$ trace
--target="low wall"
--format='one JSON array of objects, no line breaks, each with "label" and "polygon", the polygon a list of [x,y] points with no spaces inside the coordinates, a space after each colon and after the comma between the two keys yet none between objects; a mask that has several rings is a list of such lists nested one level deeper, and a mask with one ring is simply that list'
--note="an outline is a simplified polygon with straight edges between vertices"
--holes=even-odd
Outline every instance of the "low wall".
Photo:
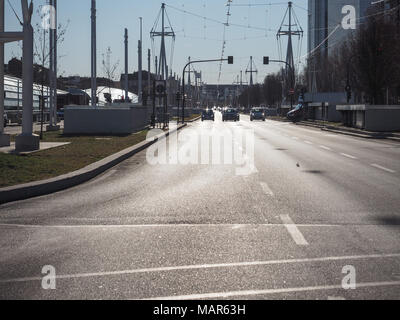
[{"label": "low wall", "polygon": [[114,105],[94,108],[90,106],[66,106],[64,109],[64,134],[128,134],[139,131],[146,127],[149,124],[148,119],[148,107],[130,104],[122,104],[118,105]]},{"label": "low wall", "polygon": [[381,132],[400,131],[400,106],[388,106],[384,105],[380,106],[376,105],[337,105],[337,110],[343,113],[344,124],[350,126],[371,131]]}]

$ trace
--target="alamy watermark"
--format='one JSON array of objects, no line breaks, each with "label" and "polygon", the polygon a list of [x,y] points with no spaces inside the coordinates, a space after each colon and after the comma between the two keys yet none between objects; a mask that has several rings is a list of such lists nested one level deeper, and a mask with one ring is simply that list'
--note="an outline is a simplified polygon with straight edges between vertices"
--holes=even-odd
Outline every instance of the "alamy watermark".
[{"label": "alamy watermark", "polygon": [[355,290],[356,288],[356,270],[354,266],[350,265],[347,265],[342,268],[342,274],[345,274],[345,276],[342,280],[342,288],[345,290]]},{"label": "alamy watermark", "polygon": [[44,275],[41,283],[42,289],[47,290],[55,290],[56,288],[56,271],[55,267],[50,265],[47,265],[42,268],[42,275]]},{"label": "alamy watermark", "polygon": [[356,9],[354,6],[350,5],[347,5],[342,8],[342,14],[345,15],[342,20],[342,28],[346,30],[353,29],[353,30],[356,29]]},{"label": "alamy watermark", "polygon": [[194,130],[189,128],[179,132],[171,132],[167,138],[163,138],[164,134],[163,130],[151,130],[147,136],[147,141],[153,141],[155,137],[159,137],[158,141],[147,149],[147,162],[151,165],[230,165],[236,166],[235,170],[235,174],[239,176],[247,176],[257,172],[254,162],[254,131],[249,129],[236,128],[220,130],[214,129],[207,129]]}]

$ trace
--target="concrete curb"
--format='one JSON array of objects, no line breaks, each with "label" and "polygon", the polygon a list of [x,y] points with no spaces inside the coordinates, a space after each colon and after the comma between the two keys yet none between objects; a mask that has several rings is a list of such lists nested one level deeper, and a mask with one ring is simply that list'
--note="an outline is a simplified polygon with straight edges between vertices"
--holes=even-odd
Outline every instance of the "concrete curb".
[{"label": "concrete curb", "polygon": [[41,196],[64,190],[83,183],[90,180],[114,166],[131,157],[141,151],[144,150],[159,140],[169,136],[169,134],[182,129],[187,125],[183,124],[164,134],[156,136],[152,141],[144,141],[140,143],[105,158],[97,162],[91,164],[79,170],[60,176],[45,180],[32,182],[25,184],[8,187],[0,189],[0,204],[27,199],[34,197]]},{"label": "concrete curb", "polygon": [[397,134],[379,133],[373,133],[361,132],[354,130],[349,129],[347,130],[339,129],[335,127],[331,126],[327,126],[316,124],[300,122],[296,124],[298,125],[317,128],[318,128],[324,131],[340,134],[356,137],[368,139],[385,139],[399,142],[400,140],[396,135]]}]

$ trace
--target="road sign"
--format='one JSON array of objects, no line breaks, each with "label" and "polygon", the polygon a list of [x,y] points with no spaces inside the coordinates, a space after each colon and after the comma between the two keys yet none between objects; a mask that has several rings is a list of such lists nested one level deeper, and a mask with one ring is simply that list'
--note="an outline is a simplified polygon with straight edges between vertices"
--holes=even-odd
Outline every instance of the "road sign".
[{"label": "road sign", "polygon": [[290,89],[289,93],[290,95],[294,95],[295,92],[294,89]]}]

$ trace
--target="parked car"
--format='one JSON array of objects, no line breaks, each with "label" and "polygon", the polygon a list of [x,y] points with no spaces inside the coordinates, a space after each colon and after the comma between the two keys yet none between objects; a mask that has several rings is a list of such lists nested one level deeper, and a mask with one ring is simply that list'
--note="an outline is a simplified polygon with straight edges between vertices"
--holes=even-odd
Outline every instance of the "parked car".
[{"label": "parked car", "polygon": [[4,126],[5,128],[7,126],[8,122],[8,117],[6,113],[4,112],[3,116]]},{"label": "parked car", "polygon": [[265,112],[264,109],[260,108],[252,108],[250,114],[250,121],[256,120],[260,120],[264,121],[266,120],[265,116]]},{"label": "parked car", "polygon": [[240,117],[239,113],[236,109],[232,108],[228,108],[223,111],[222,118],[223,121],[240,121]]},{"label": "parked car", "polygon": [[206,120],[210,120],[214,121],[215,120],[214,111],[211,109],[205,109],[207,110],[203,110],[202,113],[201,119],[202,121]]},{"label": "parked car", "polygon": [[305,109],[303,104],[298,104],[294,109],[287,113],[287,118],[293,122],[295,123],[300,121],[303,119],[304,115],[304,109]]}]

